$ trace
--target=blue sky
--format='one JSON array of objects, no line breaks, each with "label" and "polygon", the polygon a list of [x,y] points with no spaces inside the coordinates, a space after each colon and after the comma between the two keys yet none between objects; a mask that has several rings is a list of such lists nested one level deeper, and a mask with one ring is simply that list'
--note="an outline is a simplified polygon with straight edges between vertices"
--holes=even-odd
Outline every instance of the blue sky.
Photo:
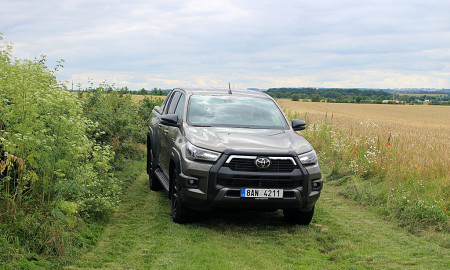
[{"label": "blue sky", "polygon": [[65,59],[64,67],[58,74],[58,79],[86,85],[89,78],[96,84],[104,80],[108,83],[131,88],[215,87],[226,88],[229,81],[235,88],[304,87],[442,88],[450,88],[450,0],[389,0],[367,1],[361,0],[323,1],[270,1],[264,0],[254,1],[190,0],[178,1],[166,0],[88,1],[44,0],[38,1],[0,0],[0,30],[5,41],[14,43],[14,56],[31,60],[42,54],[46,54],[50,65],[56,65],[56,60]]}]

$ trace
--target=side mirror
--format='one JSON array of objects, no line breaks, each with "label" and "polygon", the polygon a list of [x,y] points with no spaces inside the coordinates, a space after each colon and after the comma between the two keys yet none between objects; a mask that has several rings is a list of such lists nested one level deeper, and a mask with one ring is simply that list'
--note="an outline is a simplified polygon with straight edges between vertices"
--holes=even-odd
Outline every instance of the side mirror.
[{"label": "side mirror", "polygon": [[294,131],[298,131],[303,130],[306,128],[306,122],[302,120],[297,119],[293,119],[292,122],[292,127]]},{"label": "side mirror", "polygon": [[169,126],[179,126],[178,121],[178,115],[174,114],[168,114],[161,116],[161,124]]}]

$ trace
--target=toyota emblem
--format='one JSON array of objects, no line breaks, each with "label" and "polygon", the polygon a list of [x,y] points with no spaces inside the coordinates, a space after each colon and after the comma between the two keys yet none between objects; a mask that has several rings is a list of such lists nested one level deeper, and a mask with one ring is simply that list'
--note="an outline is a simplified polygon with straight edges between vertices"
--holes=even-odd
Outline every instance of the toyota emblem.
[{"label": "toyota emblem", "polygon": [[255,165],[259,168],[264,169],[268,168],[271,164],[271,160],[268,158],[262,157],[255,159]]}]

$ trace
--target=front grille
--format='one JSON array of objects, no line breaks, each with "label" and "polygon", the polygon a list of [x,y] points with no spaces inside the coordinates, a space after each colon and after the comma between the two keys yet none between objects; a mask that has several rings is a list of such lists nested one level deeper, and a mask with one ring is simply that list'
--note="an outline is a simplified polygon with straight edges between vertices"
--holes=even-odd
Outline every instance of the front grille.
[{"label": "front grille", "polygon": [[235,187],[239,188],[243,187],[250,188],[294,188],[302,186],[301,180],[291,180],[289,176],[285,177],[280,177],[262,176],[253,175],[249,176],[234,176],[230,179],[218,179],[217,184],[228,187]]},{"label": "front grille", "polygon": [[296,167],[296,165],[292,163],[291,159],[271,159],[271,163],[270,167],[263,169],[259,169],[255,164],[255,159],[239,158],[233,158],[229,163],[225,163],[223,166],[229,168],[234,171],[240,171],[253,172],[257,171],[266,172],[292,172]]}]

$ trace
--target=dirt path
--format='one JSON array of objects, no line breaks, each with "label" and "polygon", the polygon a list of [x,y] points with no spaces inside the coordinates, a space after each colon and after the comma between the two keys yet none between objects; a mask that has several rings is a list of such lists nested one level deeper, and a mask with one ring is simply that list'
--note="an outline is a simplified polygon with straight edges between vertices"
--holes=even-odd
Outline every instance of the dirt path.
[{"label": "dirt path", "polygon": [[450,269],[450,259],[448,246],[435,235],[424,237],[418,237],[411,234],[363,207],[338,195],[337,188],[327,183],[322,197],[319,201],[313,223],[308,227],[294,226],[285,223],[281,211],[273,213],[243,212],[235,213],[218,211],[203,213],[194,224],[180,225],[172,223],[170,216],[170,206],[166,193],[151,192],[147,185],[147,177],[144,172],[130,187],[116,214],[114,215],[95,248],[66,269],[100,268],[105,269],[292,269]]}]

